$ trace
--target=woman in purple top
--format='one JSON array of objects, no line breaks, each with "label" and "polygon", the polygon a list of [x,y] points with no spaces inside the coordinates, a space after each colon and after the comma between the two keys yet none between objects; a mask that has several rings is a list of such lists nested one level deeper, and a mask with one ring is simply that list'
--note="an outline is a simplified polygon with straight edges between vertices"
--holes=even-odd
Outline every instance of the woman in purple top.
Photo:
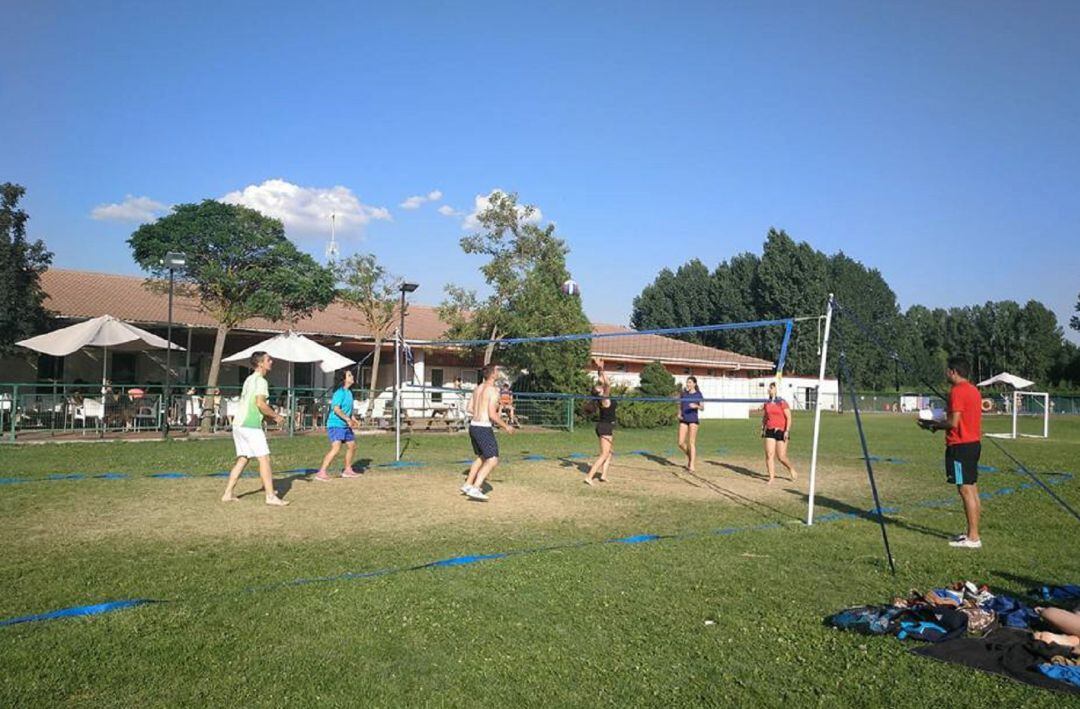
[{"label": "woman in purple top", "polygon": [[680,396],[679,411],[678,447],[687,455],[687,470],[693,472],[696,465],[696,440],[699,424],[699,413],[704,409],[703,396],[698,388],[697,379],[693,376],[689,376]]}]

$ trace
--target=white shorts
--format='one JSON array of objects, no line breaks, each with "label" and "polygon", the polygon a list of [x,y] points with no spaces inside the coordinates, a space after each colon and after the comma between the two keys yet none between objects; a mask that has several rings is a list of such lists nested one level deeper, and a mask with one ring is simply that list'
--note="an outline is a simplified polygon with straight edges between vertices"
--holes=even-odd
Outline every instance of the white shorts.
[{"label": "white shorts", "polygon": [[265,432],[262,428],[254,428],[234,426],[232,432],[237,457],[256,458],[270,454]]}]

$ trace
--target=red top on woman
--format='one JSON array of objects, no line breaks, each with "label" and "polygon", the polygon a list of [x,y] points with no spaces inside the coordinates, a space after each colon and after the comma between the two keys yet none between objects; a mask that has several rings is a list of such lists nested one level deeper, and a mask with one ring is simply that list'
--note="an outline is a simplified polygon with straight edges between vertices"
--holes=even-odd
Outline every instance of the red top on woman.
[{"label": "red top on woman", "polygon": [[788,427],[785,413],[790,407],[784,399],[778,397],[776,398],[767,400],[764,405],[764,420],[766,429],[775,429],[786,431]]}]

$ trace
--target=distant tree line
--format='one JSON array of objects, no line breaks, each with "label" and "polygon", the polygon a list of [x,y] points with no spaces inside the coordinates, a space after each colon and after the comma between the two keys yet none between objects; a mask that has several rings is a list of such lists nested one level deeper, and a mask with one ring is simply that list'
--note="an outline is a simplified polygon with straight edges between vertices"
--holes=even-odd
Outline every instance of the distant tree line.
[{"label": "distant tree line", "polygon": [[[673,271],[666,268],[634,300],[631,322],[636,329],[696,326],[721,323],[822,315],[830,292],[852,317],[835,317],[827,373],[836,377],[839,351],[844,350],[859,389],[920,388],[921,380],[942,384],[945,360],[951,354],[967,355],[977,377],[984,378],[1005,370],[1032,379],[1044,387],[1074,388],[1080,385],[1080,350],[1066,339],[1054,313],[1036,299],[1021,305],[1013,301],[988,302],[981,305],[931,309],[917,304],[902,313],[895,294],[880,272],[840,252],[828,255],[775,229],[768,232],[761,255],[743,252],[711,269],[695,258]],[[775,361],[783,333],[781,327],[703,333],[687,339]],[[811,318],[795,324],[785,373],[816,374],[819,361],[820,325]],[[857,318],[885,347],[878,347],[855,322]],[[889,355],[894,352],[914,369],[909,372]],[[1073,317],[1070,325],[1080,331],[1080,318]]]}]

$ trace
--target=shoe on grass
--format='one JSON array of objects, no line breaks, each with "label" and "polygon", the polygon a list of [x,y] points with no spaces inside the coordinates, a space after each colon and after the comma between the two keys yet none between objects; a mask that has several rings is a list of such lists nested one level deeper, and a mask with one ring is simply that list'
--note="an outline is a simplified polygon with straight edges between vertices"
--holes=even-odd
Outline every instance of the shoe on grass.
[{"label": "shoe on grass", "polygon": [[978,549],[982,547],[981,539],[979,540],[971,540],[965,536],[961,539],[949,542],[949,546],[956,548],[963,548]]},{"label": "shoe on grass", "polygon": [[470,499],[480,501],[488,501],[489,497],[478,488],[473,486],[466,494]]}]

